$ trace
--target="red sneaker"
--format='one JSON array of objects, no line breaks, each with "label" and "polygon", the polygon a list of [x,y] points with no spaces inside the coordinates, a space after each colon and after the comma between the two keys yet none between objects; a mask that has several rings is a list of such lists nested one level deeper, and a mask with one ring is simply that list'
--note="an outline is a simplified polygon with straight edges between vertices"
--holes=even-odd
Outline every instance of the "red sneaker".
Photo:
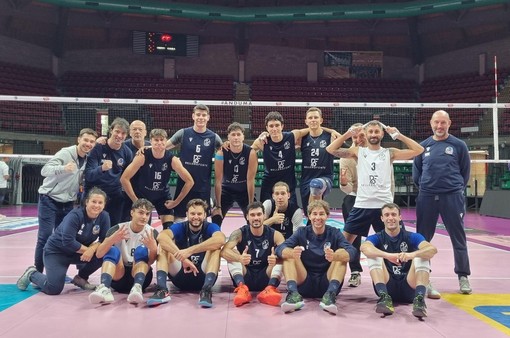
[{"label": "red sneaker", "polygon": [[261,303],[273,306],[277,306],[280,304],[282,297],[281,293],[278,291],[276,287],[269,285],[262,291],[257,295],[257,298]]},{"label": "red sneaker", "polygon": [[244,304],[245,304],[249,303],[252,299],[252,297],[248,288],[246,285],[241,283],[234,291],[236,294],[234,298],[234,305],[238,307]]}]

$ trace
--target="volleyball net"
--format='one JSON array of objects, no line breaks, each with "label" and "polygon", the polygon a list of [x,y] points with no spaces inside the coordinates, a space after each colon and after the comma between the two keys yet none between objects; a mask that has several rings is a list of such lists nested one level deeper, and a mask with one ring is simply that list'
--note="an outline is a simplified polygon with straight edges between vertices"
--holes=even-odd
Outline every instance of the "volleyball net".
[{"label": "volleyball net", "polygon": [[[246,140],[253,139],[265,130],[264,118],[269,111],[279,111],[284,119],[284,130],[304,128],[306,111],[311,107],[320,107],[324,120],[323,125],[343,133],[354,123],[365,123],[372,120],[378,120],[388,126],[397,127],[401,133],[419,142],[431,135],[430,119],[433,112],[440,109],[447,111],[452,121],[451,134],[464,140],[471,150],[472,168],[472,181],[468,188],[468,194],[482,196],[485,189],[510,189],[510,173],[508,167],[510,160],[510,103],[477,104],[457,103],[385,103],[363,102],[291,102],[208,100],[165,100],[16,96],[0,96],[0,156],[13,157],[10,166],[13,170],[14,178],[12,182],[13,202],[18,203],[36,202],[38,187],[42,181],[37,172],[50,156],[61,148],[75,143],[80,130],[87,127],[95,129],[101,135],[107,135],[109,124],[117,117],[125,118],[129,122],[140,119],[146,123],[148,132],[154,128],[164,129],[171,135],[178,130],[192,125],[192,110],[196,104],[206,104],[210,109],[210,120],[208,127],[225,139],[227,126],[234,121],[242,124],[246,129]],[[395,164],[396,190],[415,191],[410,180],[410,161],[402,161]],[[402,143],[385,135],[382,146],[402,148]],[[29,168],[35,172],[28,175]],[[29,182],[27,176],[34,177]]]}]

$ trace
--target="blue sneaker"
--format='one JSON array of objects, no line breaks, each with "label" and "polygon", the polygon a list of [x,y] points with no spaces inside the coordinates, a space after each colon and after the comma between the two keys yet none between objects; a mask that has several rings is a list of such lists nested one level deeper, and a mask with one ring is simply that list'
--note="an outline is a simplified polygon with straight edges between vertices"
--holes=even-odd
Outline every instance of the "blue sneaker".
[{"label": "blue sneaker", "polygon": [[205,308],[210,308],[213,306],[212,301],[212,290],[209,288],[205,288],[200,291],[199,301],[198,304]]}]

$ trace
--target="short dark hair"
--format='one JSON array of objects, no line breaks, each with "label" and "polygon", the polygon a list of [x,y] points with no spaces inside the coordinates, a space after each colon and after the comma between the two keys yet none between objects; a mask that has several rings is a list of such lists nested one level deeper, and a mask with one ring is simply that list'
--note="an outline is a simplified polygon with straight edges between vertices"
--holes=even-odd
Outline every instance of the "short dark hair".
[{"label": "short dark hair", "polygon": [[265,126],[267,126],[270,121],[280,121],[283,125],[284,121],[283,117],[279,112],[275,111],[272,111],[268,113],[265,118]]},{"label": "short dark hair", "polygon": [[192,199],[187,203],[186,208],[188,211],[190,208],[191,207],[202,206],[205,212],[206,211],[208,210],[208,204],[204,200],[196,198],[197,199]]},{"label": "short dark hair", "polygon": [[265,209],[263,203],[259,201],[255,201],[251,203],[247,206],[247,213],[251,210],[259,208],[261,208],[264,213],[265,213]]},{"label": "short dark hair", "polygon": [[81,137],[85,134],[89,134],[95,137],[96,139],[98,136],[98,135],[96,131],[90,128],[82,128],[79,133],[79,137]]},{"label": "short dark hair", "polygon": [[105,200],[105,204],[107,200],[107,196],[106,194],[103,190],[98,187],[94,186],[88,191],[85,198],[85,202],[87,202],[91,197],[91,196],[95,194],[103,196]]},{"label": "short dark hair", "polygon": [[140,208],[144,209],[148,211],[152,211],[154,209],[154,205],[148,200],[144,198],[138,198],[132,205],[131,210],[137,209]]},{"label": "short dark hair", "polygon": [[227,128],[227,134],[229,134],[233,131],[239,130],[240,131],[244,134],[245,133],[245,129],[244,128],[241,124],[237,122],[232,122]]},{"label": "short dark hair", "polygon": [[168,136],[166,131],[162,129],[152,129],[150,133],[150,138],[162,137],[166,139]]},{"label": "short dark hair", "polygon": [[111,131],[117,127],[117,126],[123,129],[126,133],[129,132],[129,124],[127,120],[123,118],[118,117],[114,119],[110,126],[110,131]]},{"label": "short dark hair", "polygon": [[401,213],[400,207],[396,204],[394,203],[388,203],[384,204],[381,208],[381,213],[382,215],[382,210],[386,208],[391,209],[397,209],[398,211],[399,216]]},{"label": "short dark hair", "polygon": [[193,108],[193,112],[194,114],[196,110],[203,110],[207,111],[208,114],[210,114],[210,110],[209,110],[208,106],[207,106],[204,104],[198,104]]}]

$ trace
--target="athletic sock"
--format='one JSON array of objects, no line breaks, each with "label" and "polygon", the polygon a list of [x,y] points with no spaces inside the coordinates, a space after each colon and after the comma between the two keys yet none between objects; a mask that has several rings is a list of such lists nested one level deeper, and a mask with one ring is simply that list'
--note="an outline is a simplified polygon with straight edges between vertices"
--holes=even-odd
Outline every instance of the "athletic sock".
[{"label": "athletic sock", "polygon": [[415,294],[416,296],[419,295],[425,296],[426,294],[426,290],[427,290],[426,286],[422,285],[417,285],[415,290]]},{"label": "athletic sock", "polygon": [[375,288],[377,292],[378,295],[380,295],[382,291],[383,292],[387,294],[388,293],[386,284],[384,283],[377,283],[375,286]]},{"label": "athletic sock", "polygon": [[339,291],[340,286],[340,282],[337,280],[330,280],[327,291],[325,292],[331,292],[338,293]]},{"label": "athletic sock", "polygon": [[139,272],[135,274],[134,279],[134,283],[137,284],[143,285],[145,280],[145,273],[141,272]]},{"label": "athletic sock", "polygon": [[278,278],[274,277],[273,277],[269,279],[268,285],[270,285],[276,287],[278,287],[280,283],[280,280]]},{"label": "athletic sock", "polygon": [[233,279],[236,286],[239,286],[242,282],[244,285],[244,278],[242,274],[237,274],[233,276]]},{"label": "athletic sock", "polygon": [[288,280],[287,283],[287,288],[289,292],[296,292],[298,291],[297,286],[297,282],[294,280]]},{"label": "athletic sock", "polygon": [[106,286],[106,287],[110,287],[111,285],[112,280],[112,276],[106,273],[101,273],[101,277],[100,279],[102,284]]},{"label": "athletic sock", "polygon": [[206,274],[204,283],[203,288],[212,288],[215,282],[217,277],[216,273],[212,272],[210,272]]},{"label": "athletic sock", "polygon": [[158,270],[156,274],[156,276],[157,286],[160,288],[167,289],[167,274],[166,272],[162,270]]}]

